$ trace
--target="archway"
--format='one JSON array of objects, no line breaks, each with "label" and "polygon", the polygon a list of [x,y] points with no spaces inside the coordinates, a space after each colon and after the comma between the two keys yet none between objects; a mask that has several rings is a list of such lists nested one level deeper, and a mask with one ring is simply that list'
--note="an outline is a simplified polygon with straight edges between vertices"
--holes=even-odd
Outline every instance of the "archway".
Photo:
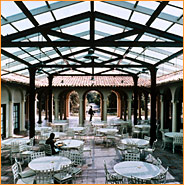
[{"label": "archway", "polygon": [[69,103],[68,108],[69,112],[69,116],[78,116],[79,114],[79,96],[77,92],[76,91],[72,91],[68,94],[69,98]]},{"label": "archway", "polygon": [[88,112],[90,108],[91,105],[94,112],[94,116],[97,120],[99,118],[101,121],[103,118],[102,114],[103,110],[103,106],[102,103],[103,97],[102,93],[96,90],[90,90],[86,92],[85,92],[83,97],[84,103],[84,120],[89,120],[89,116]]},{"label": "archway", "polygon": [[[121,107],[119,107],[121,105],[120,100],[121,102],[120,96],[118,99],[118,93],[114,91],[110,91],[112,92],[108,95],[107,108],[107,116],[119,116],[117,117],[121,116],[119,114],[119,108]],[[119,106],[118,105],[119,103]]]}]

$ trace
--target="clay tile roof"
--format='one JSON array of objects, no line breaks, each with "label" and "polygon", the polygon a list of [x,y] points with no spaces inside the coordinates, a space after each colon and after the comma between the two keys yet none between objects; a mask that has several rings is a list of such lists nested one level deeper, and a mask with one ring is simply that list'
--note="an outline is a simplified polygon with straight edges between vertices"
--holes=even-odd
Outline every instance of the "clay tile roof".
[{"label": "clay tile roof", "polygon": [[[128,76],[115,76],[117,77],[111,76],[95,76],[93,81],[92,79],[91,81],[91,76],[55,76],[53,80],[53,86],[56,87],[91,87],[89,86],[98,87],[129,87],[134,85],[132,77]],[[157,78],[157,83],[158,85],[170,82],[181,81],[183,80],[183,70],[181,70],[176,72],[162,76]],[[1,76],[1,80],[7,82],[12,82],[22,84],[29,85],[29,78],[25,76],[14,73],[9,74],[4,76]],[[36,87],[47,86],[48,86],[48,80],[49,79],[46,78],[42,79],[36,79],[35,83]],[[150,86],[150,81],[149,79],[139,78],[138,81],[138,86]],[[5,72],[1,71],[1,75]]]},{"label": "clay tile roof", "polygon": [[[125,87],[132,86],[134,85],[132,77],[126,76],[118,77],[120,76],[113,77],[115,76],[95,76],[93,81],[90,76],[55,76],[53,80],[53,86],[58,87],[62,86],[69,87],[88,87],[92,86],[99,87],[121,87],[121,86]],[[138,84],[140,86],[144,86],[148,85],[148,81],[143,79],[139,79]],[[48,80],[46,80],[42,86],[47,86],[48,84]]]},{"label": "clay tile roof", "polygon": [[161,76],[157,78],[157,84],[162,84],[170,82],[182,81],[183,79],[183,70],[180,70],[166,75]]}]

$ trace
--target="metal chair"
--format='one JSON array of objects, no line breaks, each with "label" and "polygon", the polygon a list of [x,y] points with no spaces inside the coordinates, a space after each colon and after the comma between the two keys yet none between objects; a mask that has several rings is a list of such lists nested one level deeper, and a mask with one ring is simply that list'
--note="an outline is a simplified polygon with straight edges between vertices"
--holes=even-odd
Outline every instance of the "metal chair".
[{"label": "metal chair", "polygon": [[172,139],[165,136],[165,132],[163,131],[161,131],[162,135],[162,148],[165,149],[166,144],[172,144]]},{"label": "metal chair", "polygon": [[126,152],[124,155],[124,161],[140,161],[140,153],[132,153]]},{"label": "metal chair", "polygon": [[44,157],[45,155],[45,151],[41,152],[35,152],[31,154],[31,160],[41,157]]},{"label": "metal chair", "polygon": [[47,156],[51,156],[52,154],[52,149],[50,144],[45,144],[44,147],[45,153]]},{"label": "metal chair", "polygon": [[19,165],[16,163],[14,163],[11,168],[12,168],[13,177],[14,181],[14,184],[33,184],[35,177],[36,176],[31,176],[23,178],[20,177],[19,172]]},{"label": "metal chair", "polygon": [[53,176],[54,174],[54,169],[48,169],[44,170],[38,170],[36,171],[35,184],[54,184]]},{"label": "metal chair", "polygon": [[132,177],[128,179],[128,183],[131,184],[151,184],[151,180],[149,179],[142,179],[132,176],[130,176]]},{"label": "metal chair", "polygon": [[181,146],[183,150],[183,136],[174,136],[173,141],[173,153],[175,153],[175,147],[177,146]]},{"label": "metal chair", "polygon": [[106,177],[105,184],[111,183],[109,184],[123,184],[123,177],[115,173],[111,173],[107,170],[107,166],[105,160],[104,161],[105,176]]},{"label": "metal chair", "polygon": [[150,128],[148,127],[143,127],[141,133],[141,138],[145,137],[143,136],[145,135],[149,136],[150,134]]},{"label": "metal chair", "polygon": [[154,184],[166,184],[166,177],[169,167],[168,167],[156,177],[151,179],[151,183]]},{"label": "metal chair", "polygon": [[65,165],[67,166],[61,166],[59,173],[57,173],[53,176],[54,182],[54,184],[62,184],[67,183],[67,184],[71,182],[72,182],[73,178],[71,174],[70,173],[70,165]]},{"label": "metal chair", "polygon": [[137,138],[138,138],[141,133],[141,130],[138,128],[134,127],[133,130],[133,135],[136,134]]}]

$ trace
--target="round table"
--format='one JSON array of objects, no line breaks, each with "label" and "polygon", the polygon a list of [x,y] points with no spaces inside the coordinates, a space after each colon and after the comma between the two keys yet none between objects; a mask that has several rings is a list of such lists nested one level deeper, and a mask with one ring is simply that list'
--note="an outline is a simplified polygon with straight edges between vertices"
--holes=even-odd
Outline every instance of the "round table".
[{"label": "round table", "polygon": [[121,142],[122,144],[129,145],[136,145],[138,147],[142,148],[148,145],[149,145],[149,141],[143,139],[135,138],[124,138],[126,139],[122,139]]},{"label": "round table", "polygon": [[57,156],[44,156],[46,157],[41,157],[34,159],[28,164],[29,168],[35,171],[42,170],[46,170],[53,169],[54,167],[54,171],[59,171],[61,167],[61,166],[65,165],[69,165],[71,164],[71,160],[65,157]]},{"label": "round table", "polygon": [[52,123],[51,125],[54,129],[55,126],[58,130],[63,132],[67,130],[69,123],[67,122],[54,122],[56,123]]},{"label": "round table", "polygon": [[11,146],[12,143],[27,144],[30,142],[30,139],[26,138],[21,138],[23,137],[19,138],[11,138],[3,140],[1,140],[1,145],[10,146]]},{"label": "round table", "polygon": [[118,129],[104,128],[100,128],[96,130],[98,131],[96,132],[102,132],[100,133],[106,134],[111,132],[116,133],[118,132]]},{"label": "round table", "polygon": [[43,131],[47,130],[50,131],[53,129],[50,127],[35,127],[35,131],[40,132],[42,131],[40,130],[45,130]]},{"label": "round table", "polygon": [[160,173],[160,169],[156,166],[152,164],[146,162],[138,161],[124,161],[126,162],[121,162],[115,165],[114,167],[114,171],[120,175],[125,176],[123,177],[131,178],[131,176],[133,176],[142,179],[146,179],[153,178],[159,175]]},{"label": "round table", "polygon": [[174,138],[176,136],[182,137],[183,135],[183,133],[177,132],[169,132],[165,133],[165,136],[172,138]]},{"label": "round table", "polygon": [[141,125],[135,125],[135,128],[143,129],[144,128],[150,128],[150,125],[146,125],[145,124]]},{"label": "round table", "polygon": [[55,141],[55,146],[56,146],[60,143],[65,143],[63,144],[65,145],[60,148],[66,149],[70,149],[74,148],[77,149],[82,145],[84,145],[84,142],[79,140],[73,140],[70,139],[66,140],[60,140],[56,142]]},{"label": "round table", "polygon": [[105,123],[99,123],[101,122],[97,123],[93,123],[91,124],[95,127],[101,127],[105,126]]},{"label": "round table", "polygon": [[84,127],[69,127],[69,129],[71,129],[75,132],[80,132],[84,130],[86,128]]},{"label": "round table", "polygon": [[[55,138],[60,138],[60,136],[66,136],[67,134],[63,132],[51,132],[55,134]],[[50,136],[50,133],[46,133],[42,134],[43,136],[48,137]]]}]

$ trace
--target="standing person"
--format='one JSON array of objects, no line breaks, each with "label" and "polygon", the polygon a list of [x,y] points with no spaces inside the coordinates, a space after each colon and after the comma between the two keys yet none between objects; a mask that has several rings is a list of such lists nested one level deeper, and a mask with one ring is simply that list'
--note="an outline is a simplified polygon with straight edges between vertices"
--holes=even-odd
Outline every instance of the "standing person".
[{"label": "standing person", "polygon": [[90,113],[90,121],[92,121],[92,117],[94,114],[94,112],[91,105],[90,108],[88,112],[89,115]]},{"label": "standing person", "polygon": [[54,139],[55,135],[54,133],[51,133],[49,138],[46,140],[46,144],[50,144],[52,151],[52,155],[59,153],[56,151],[54,143],[57,141]]}]

